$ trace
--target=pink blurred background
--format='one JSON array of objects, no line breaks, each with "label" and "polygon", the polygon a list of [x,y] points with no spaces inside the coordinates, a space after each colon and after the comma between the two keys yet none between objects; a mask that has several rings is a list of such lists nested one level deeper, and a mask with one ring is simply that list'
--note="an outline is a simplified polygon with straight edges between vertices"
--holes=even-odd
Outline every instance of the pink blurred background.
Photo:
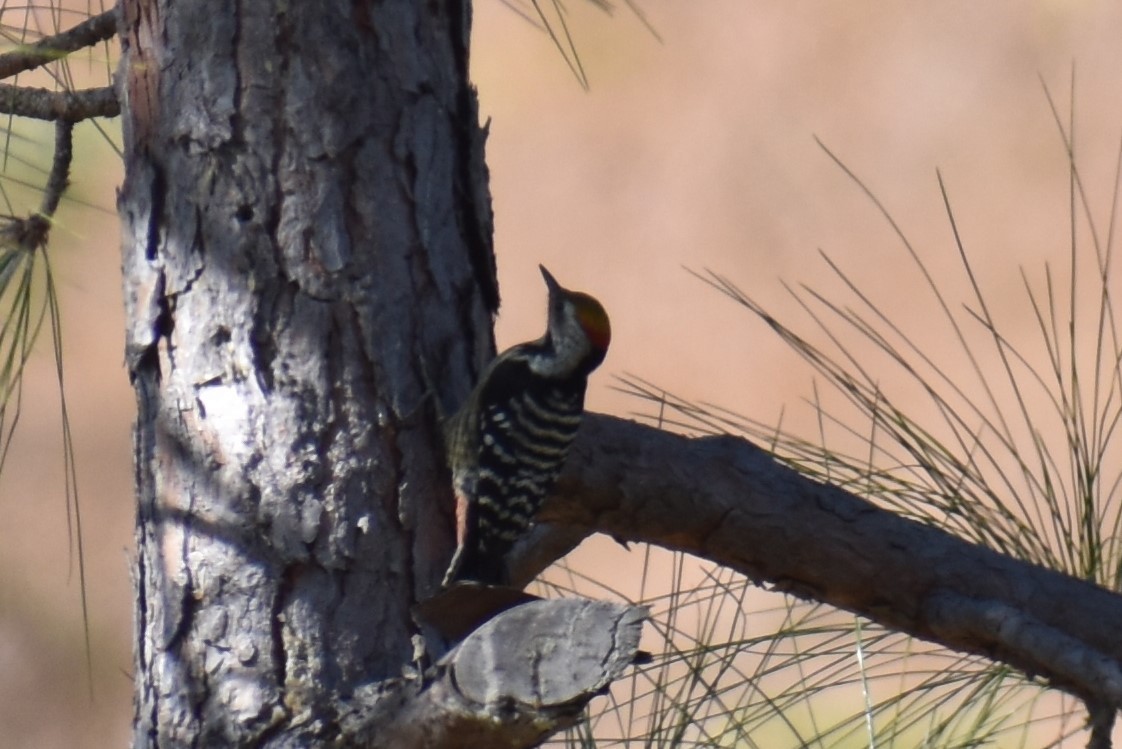
[{"label": "pink blurred background", "polygon": [[[496,327],[500,347],[541,334],[545,293],[536,266],[545,263],[565,285],[595,293],[613,316],[614,347],[590,390],[589,408],[621,414],[650,408],[612,389],[614,375],[632,372],[684,397],[717,403],[768,422],[786,406],[785,427],[813,430],[811,375],[772,333],[682,269],[719,271],[780,314],[796,314],[780,282],[836,288],[817,249],[824,249],[880,300],[901,325],[922,338],[931,308],[916,301],[919,280],[884,219],[814,142],[816,135],[865,180],[892,212],[937,276],[961,290],[958,262],[934,173],[941,169],[979,277],[1002,323],[1031,337],[1018,268],[1066,267],[1069,235],[1066,155],[1039,79],[1066,108],[1072,65],[1076,65],[1077,152],[1097,221],[1107,221],[1122,120],[1122,3],[1004,0],[931,2],[759,3],[734,0],[640,3],[661,43],[623,6],[610,16],[578,0],[566,3],[569,25],[591,85],[583,91],[548,37],[498,0],[478,0],[472,71],[492,133],[488,144],[503,311]],[[80,128],[73,196],[90,203],[64,205],[51,250],[62,294],[69,412],[76,437],[94,656],[94,702],[87,697],[76,577],[69,571],[57,401],[49,350],[42,346],[28,375],[20,428],[0,483],[0,747],[107,747],[127,744],[131,711],[131,593],[129,567],[133,519],[130,436],[134,405],[123,366],[117,223],[113,209],[121,165],[86,124]],[[938,355],[942,339],[932,338],[929,350]]]}]

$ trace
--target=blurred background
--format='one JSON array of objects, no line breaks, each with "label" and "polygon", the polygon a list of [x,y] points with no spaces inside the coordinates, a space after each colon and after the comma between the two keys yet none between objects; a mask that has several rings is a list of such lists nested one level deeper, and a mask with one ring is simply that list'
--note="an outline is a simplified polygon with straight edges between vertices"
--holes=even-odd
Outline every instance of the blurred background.
[{"label": "blurred background", "polygon": [[[875,192],[957,306],[970,299],[935,174],[940,169],[975,271],[993,313],[1010,336],[1031,340],[1035,328],[1019,269],[1039,279],[1045,264],[1068,267],[1071,235],[1067,153],[1042,85],[1049,87],[1066,124],[1074,68],[1076,156],[1091,210],[1106,236],[1122,125],[1122,5],[1112,0],[943,0],[929,3],[852,0],[846,3],[636,0],[648,25],[624,4],[610,13],[580,0],[565,2],[565,19],[589,86],[584,89],[528,3],[477,0],[471,70],[490,129],[488,148],[502,307],[496,330],[500,348],[541,335],[546,295],[536,264],[545,263],[563,284],[600,297],[613,319],[613,350],[591,385],[588,407],[620,415],[650,411],[650,405],[618,391],[615,375],[634,374],[688,399],[712,402],[759,420],[818,435],[811,372],[768,328],[687,271],[722,273],[780,317],[801,315],[783,284],[842,289],[818,251],[827,253],[934,357],[956,366],[954,339],[928,329],[931,305],[916,298],[925,285],[887,221],[815,141],[820,140]],[[133,514],[130,433],[135,407],[123,365],[123,328],[114,191],[121,178],[120,160],[90,124],[79,125],[71,199],[61,208],[50,251],[61,296],[69,418],[75,435],[93,649],[94,699],[87,692],[76,567],[68,542],[59,413],[50,348],[42,344],[26,377],[21,420],[0,484],[0,747],[107,747],[127,744],[131,714],[131,557]],[[632,575],[613,545],[591,544],[577,551],[575,565],[603,565],[603,558]],[[28,143],[50,144],[49,130],[27,129]],[[104,79],[104,61],[90,60],[88,75]]]}]

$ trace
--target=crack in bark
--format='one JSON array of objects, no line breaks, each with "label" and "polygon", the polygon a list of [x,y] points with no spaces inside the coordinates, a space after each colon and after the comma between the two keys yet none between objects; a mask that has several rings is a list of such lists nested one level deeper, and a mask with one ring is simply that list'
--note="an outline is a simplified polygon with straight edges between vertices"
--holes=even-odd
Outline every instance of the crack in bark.
[{"label": "crack in bark", "polygon": [[278,575],[279,584],[274,592],[270,615],[272,650],[272,656],[274,660],[274,673],[278,689],[278,703],[288,716],[290,713],[287,703],[287,650],[284,640],[284,628],[283,615],[284,609],[293,590],[293,577],[295,569],[295,564],[289,564]]},{"label": "crack in bark", "polygon": [[231,136],[230,141],[231,145],[240,145],[246,142],[244,137],[242,116],[243,106],[243,92],[242,88],[244,77],[242,70],[242,58],[240,52],[243,21],[243,5],[242,0],[236,0],[231,4],[233,20],[231,35],[232,56],[234,63],[232,68],[234,79],[232,97],[232,112],[230,120]]},{"label": "crack in bark", "polygon": [[[456,161],[457,194],[461,198],[456,202],[458,222],[467,247],[475,280],[487,311],[492,316],[498,312],[501,300],[497,280],[497,271],[493,247],[493,210],[488,186],[489,174],[485,158],[485,146],[489,125],[479,126],[478,100],[474,90],[469,84],[459,88],[454,112],[449,113],[460,156]],[[470,3],[451,2],[448,7],[448,28],[456,66],[463,82],[469,81],[470,39],[472,20]]]}]

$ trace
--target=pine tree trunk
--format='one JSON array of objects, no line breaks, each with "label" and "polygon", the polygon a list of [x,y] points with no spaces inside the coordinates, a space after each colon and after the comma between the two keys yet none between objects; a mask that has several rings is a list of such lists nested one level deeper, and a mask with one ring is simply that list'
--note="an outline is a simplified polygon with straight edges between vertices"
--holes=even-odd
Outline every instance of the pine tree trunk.
[{"label": "pine tree trunk", "polygon": [[[122,0],[125,183],[121,191],[127,363],[139,403],[135,446],[137,495],[135,747],[215,746],[523,747],[575,719],[585,704],[633,661],[642,611],[581,601],[538,601],[495,617],[422,675],[397,679],[415,655],[417,603],[435,591],[453,549],[450,484],[439,443],[438,417],[461,400],[493,349],[489,321],[497,306],[486,177],[474,94],[467,80],[469,0],[429,3]],[[1095,705],[1122,706],[1122,663],[1103,614],[1121,605],[1116,594],[982,550],[971,553],[982,578],[945,565],[918,565],[908,549],[946,549],[966,559],[965,544],[881,511],[839,489],[818,487],[732,437],[689,440],[602,418],[588,420],[551,518],[573,525],[522,566],[523,578],[593,529],[685,550],[967,652],[985,654],[1046,677]],[[919,570],[942,576],[902,574],[886,587],[885,570]],[[995,568],[1015,583],[992,591]]]},{"label": "pine tree trunk", "polygon": [[438,442],[437,414],[465,394],[479,367],[492,353],[490,317],[497,305],[490,242],[490,212],[475,96],[466,78],[470,3],[305,2],[125,0],[122,21],[126,180],[119,197],[127,312],[127,362],[139,405],[135,440],[137,493],[135,746],[280,746],[335,738],[332,696],[399,673],[413,655],[411,606],[438,585],[453,542],[449,481]]}]

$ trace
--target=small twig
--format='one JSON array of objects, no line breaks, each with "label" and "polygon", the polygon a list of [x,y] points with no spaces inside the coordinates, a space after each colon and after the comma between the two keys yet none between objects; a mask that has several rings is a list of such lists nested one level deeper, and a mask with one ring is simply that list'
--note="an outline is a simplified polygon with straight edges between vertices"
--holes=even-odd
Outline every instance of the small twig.
[{"label": "small twig", "polygon": [[0,244],[7,246],[14,245],[29,252],[45,246],[52,223],[52,219],[60,203],[63,194],[69,184],[69,172],[72,159],[72,136],[74,123],[68,120],[58,119],[55,123],[56,129],[55,148],[51,170],[44,188],[40,210],[23,219],[12,217],[5,218],[3,225],[0,229]]},{"label": "small twig", "polygon": [[43,66],[79,49],[92,46],[115,35],[117,30],[117,12],[115,8],[92,17],[64,32],[43,38],[31,45],[22,46],[14,51],[0,55],[0,79],[5,79],[22,72]]},{"label": "small twig", "polygon": [[72,135],[74,123],[69,120],[61,119],[56,121],[55,149],[52,166],[45,189],[39,215],[48,218],[52,217],[57,209],[63,193],[69,184],[69,173],[72,157]]},{"label": "small twig", "polygon": [[64,119],[76,122],[94,117],[114,117],[120,115],[120,104],[113,86],[73,91],[53,91],[45,89],[0,84],[0,113],[46,120]]}]

